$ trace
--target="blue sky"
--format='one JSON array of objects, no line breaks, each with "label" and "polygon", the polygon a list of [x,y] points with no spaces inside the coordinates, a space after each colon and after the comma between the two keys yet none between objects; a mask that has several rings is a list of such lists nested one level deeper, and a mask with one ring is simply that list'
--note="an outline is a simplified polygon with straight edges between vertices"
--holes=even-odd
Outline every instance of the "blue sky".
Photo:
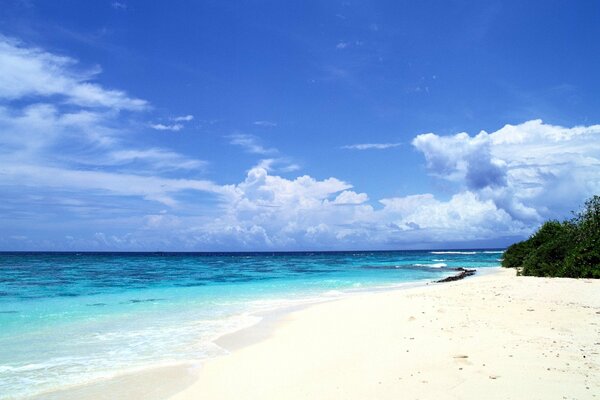
[{"label": "blue sky", "polygon": [[156,2],[136,1],[4,1],[0,15],[0,250],[234,250],[387,249],[502,246],[529,235],[545,219],[566,217],[588,197],[600,193],[600,4],[596,2],[522,1],[483,2],[341,1]]}]

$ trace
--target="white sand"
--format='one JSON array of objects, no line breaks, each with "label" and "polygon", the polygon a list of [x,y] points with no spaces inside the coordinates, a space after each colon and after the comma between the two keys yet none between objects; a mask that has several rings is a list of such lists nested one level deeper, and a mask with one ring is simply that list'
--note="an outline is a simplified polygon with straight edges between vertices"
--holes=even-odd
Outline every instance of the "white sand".
[{"label": "white sand", "polygon": [[274,399],[281,400],[304,399],[545,399],[600,399],[600,281],[515,277],[513,270],[503,270],[496,274],[450,283],[432,285],[423,288],[366,294],[317,305],[289,314],[264,340],[235,350],[229,355],[209,361],[201,370],[196,382],[172,399]]}]

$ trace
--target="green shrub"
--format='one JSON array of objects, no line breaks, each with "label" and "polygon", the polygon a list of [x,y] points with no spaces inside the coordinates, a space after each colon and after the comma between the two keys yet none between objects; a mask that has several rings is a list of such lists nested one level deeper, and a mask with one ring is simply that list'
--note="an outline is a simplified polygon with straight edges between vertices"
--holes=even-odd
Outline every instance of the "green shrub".
[{"label": "green shrub", "polygon": [[509,247],[504,254],[502,264],[504,267],[511,268],[521,268],[525,259],[532,251],[532,247],[529,241],[523,241],[514,244]]},{"label": "green shrub", "polygon": [[509,268],[522,268],[522,275],[545,276],[549,277],[600,278],[600,196],[594,196],[585,202],[583,210],[575,214],[573,219],[561,222],[555,220],[544,223],[540,229],[527,240],[511,245],[506,251],[503,258],[502,266]]}]

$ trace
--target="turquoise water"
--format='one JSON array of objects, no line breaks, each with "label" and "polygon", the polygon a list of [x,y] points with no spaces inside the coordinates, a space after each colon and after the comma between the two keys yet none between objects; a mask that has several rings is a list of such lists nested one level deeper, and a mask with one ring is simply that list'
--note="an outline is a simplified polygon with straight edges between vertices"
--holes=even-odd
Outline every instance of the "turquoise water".
[{"label": "turquoise water", "polygon": [[411,282],[432,281],[453,274],[455,267],[498,267],[502,251],[468,251],[333,252],[324,253],[0,253],[0,398],[18,398],[148,367],[198,361],[224,352],[211,341],[221,335],[258,322],[254,313],[283,306],[342,296],[349,292],[391,287]]}]

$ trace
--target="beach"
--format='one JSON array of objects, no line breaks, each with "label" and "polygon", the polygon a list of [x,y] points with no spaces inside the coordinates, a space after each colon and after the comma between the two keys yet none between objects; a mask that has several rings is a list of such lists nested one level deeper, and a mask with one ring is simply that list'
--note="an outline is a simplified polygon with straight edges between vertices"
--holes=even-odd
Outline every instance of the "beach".
[{"label": "beach", "polygon": [[546,399],[600,399],[600,280],[517,277],[514,270],[499,270],[493,273],[458,281],[408,289],[359,294],[311,306],[272,318],[266,322],[230,335],[217,342],[230,350],[230,354],[207,361],[199,370],[195,382],[170,398],[174,400],[199,399]]},{"label": "beach", "polygon": [[[270,335],[267,325],[277,326],[280,317],[307,305],[368,293],[417,286],[452,276],[459,267],[478,269],[482,275],[497,268],[503,250],[487,250],[461,251],[301,252],[283,253],[2,253],[0,257],[0,399],[47,398],[124,398],[165,399],[195,379],[195,368],[204,365],[205,361],[228,352],[222,348],[236,348]],[[262,321],[260,328],[243,335],[227,335]],[[187,373],[190,365],[194,371]]]}]

